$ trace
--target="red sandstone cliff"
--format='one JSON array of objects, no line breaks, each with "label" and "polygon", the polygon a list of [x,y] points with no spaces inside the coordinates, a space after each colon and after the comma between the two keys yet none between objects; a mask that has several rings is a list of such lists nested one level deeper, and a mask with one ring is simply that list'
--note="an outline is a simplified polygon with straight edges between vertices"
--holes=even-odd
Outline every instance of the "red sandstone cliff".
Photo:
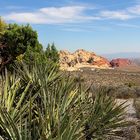
[{"label": "red sandstone cliff", "polygon": [[132,64],[131,60],[127,59],[117,58],[119,59],[113,59],[110,63],[112,67],[123,67],[127,66],[132,65]]}]

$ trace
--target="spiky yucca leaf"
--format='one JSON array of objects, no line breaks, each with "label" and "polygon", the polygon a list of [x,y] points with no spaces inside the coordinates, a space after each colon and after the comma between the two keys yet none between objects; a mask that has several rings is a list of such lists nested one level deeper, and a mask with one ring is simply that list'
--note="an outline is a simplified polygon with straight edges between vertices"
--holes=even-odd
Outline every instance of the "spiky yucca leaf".
[{"label": "spiky yucca leaf", "polygon": [[55,65],[45,64],[41,64],[39,65],[34,65],[32,69],[27,66],[19,66],[16,70],[16,75],[14,74],[11,75],[7,74],[3,77],[1,90],[0,94],[1,98],[0,100],[1,104],[0,119],[0,129],[3,131],[0,134],[3,138],[7,137],[6,138],[14,140],[27,140],[25,139],[34,140],[42,139],[45,140],[84,140],[99,139],[104,138],[108,135],[112,135],[115,129],[122,126],[120,122],[123,122],[123,112],[124,108],[123,104],[119,106],[116,105],[115,100],[103,93],[99,93],[94,97],[88,94],[87,90],[84,90],[79,86],[75,83],[75,80],[62,74],[58,72]]},{"label": "spiky yucca leaf", "polygon": [[102,139],[109,136],[110,135],[114,135],[117,133],[115,133],[117,129],[128,125],[128,121],[127,123],[124,118],[125,111],[124,111],[126,107],[124,104],[125,104],[125,102],[119,105],[117,105],[117,103],[114,98],[107,96],[105,90],[101,89],[100,90],[95,97],[91,97],[89,102],[90,102],[89,106],[88,113],[85,113],[89,116],[88,117],[85,127],[85,133],[88,140],[95,139]]},{"label": "spiky yucca leaf", "polygon": [[[24,129],[25,125],[24,123],[27,118],[29,118],[29,112],[34,108],[34,104],[33,103],[36,98],[38,95],[38,93],[35,93],[33,96],[32,92],[33,86],[30,85],[34,84],[30,80],[25,86],[21,81],[21,79],[14,74],[7,73],[7,70],[3,76],[1,76],[0,99],[0,104],[1,102],[0,112],[0,128],[2,129],[2,133],[6,134],[6,137],[8,137],[8,139],[13,139],[18,140],[22,138],[23,131],[22,130]],[[30,105],[30,100],[32,103],[32,107],[30,110],[28,109]],[[29,133],[29,130],[28,131]],[[12,138],[9,138],[10,137]]]}]

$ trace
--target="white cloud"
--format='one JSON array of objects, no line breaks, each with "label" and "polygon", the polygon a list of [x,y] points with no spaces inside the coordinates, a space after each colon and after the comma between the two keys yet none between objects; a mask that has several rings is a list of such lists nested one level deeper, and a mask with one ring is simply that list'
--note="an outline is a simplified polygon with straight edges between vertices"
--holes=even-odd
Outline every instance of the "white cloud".
[{"label": "white cloud", "polygon": [[86,7],[78,6],[74,6],[72,7],[66,7],[54,8],[56,7],[44,8],[40,9],[40,13],[41,12],[49,16],[63,18],[75,18],[75,16],[80,15],[85,9],[86,11]]},{"label": "white cloud", "polygon": [[[4,15],[2,16],[6,19],[5,20],[18,22],[22,23],[41,24],[57,24],[74,23],[78,23],[96,20],[105,20],[109,19],[122,20],[127,20],[135,18],[139,18],[140,14],[140,4],[137,4],[137,5],[121,10],[108,10],[96,9],[96,7],[92,7],[88,5],[72,6],[54,7],[45,7],[37,10],[33,12],[22,12],[16,13],[18,12],[12,12],[6,15]],[[90,11],[90,15],[88,14],[89,12],[86,11],[90,10]]]},{"label": "white cloud", "polygon": [[101,17],[109,19],[113,19],[126,20],[133,18],[130,14],[125,11],[102,11],[100,14]]},{"label": "white cloud", "polygon": [[64,7],[59,7],[61,8],[52,7],[42,8],[38,10],[35,12],[31,12],[15,13],[11,13],[3,17],[7,20],[19,22],[23,23],[27,23],[40,24],[51,24],[66,23],[77,22],[81,22],[89,20],[96,20],[100,18],[96,17],[84,15],[85,10],[89,9],[87,8],[89,7],[81,6],[68,6]]},{"label": "white cloud", "polygon": [[136,5],[136,6],[131,7],[127,9],[129,13],[133,14],[140,15],[140,5]]},{"label": "white cloud", "polygon": [[115,19],[126,20],[134,18],[138,18],[140,15],[140,4],[137,4],[137,5],[124,9],[125,10],[110,11],[109,10],[103,11],[100,12],[100,16],[101,16],[108,19]]},{"label": "white cloud", "polygon": [[31,23],[36,23],[34,24],[39,23],[44,23],[46,20],[45,21],[44,17],[41,17],[43,16],[39,13],[12,13],[8,15],[3,18],[7,20],[14,21],[24,23],[28,23],[26,22]]}]

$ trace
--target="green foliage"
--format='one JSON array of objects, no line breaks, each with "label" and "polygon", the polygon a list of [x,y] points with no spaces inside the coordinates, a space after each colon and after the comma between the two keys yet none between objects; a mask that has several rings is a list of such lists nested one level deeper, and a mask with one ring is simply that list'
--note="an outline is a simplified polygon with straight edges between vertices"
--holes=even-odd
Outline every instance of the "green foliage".
[{"label": "green foliage", "polygon": [[11,71],[13,65],[16,61],[25,63],[31,67],[35,64],[35,62],[39,64],[40,63],[47,63],[47,61],[51,61],[55,63],[58,63],[59,61],[59,57],[58,52],[54,44],[48,46],[46,50],[47,51],[44,51],[42,46],[39,42],[37,36],[37,32],[32,29],[29,25],[24,26],[22,25],[20,26],[16,24],[9,24],[7,25],[0,17],[0,34],[1,32],[0,41],[0,71],[4,70],[5,67],[9,68]]},{"label": "green foliage", "polygon": [[[52,47],[52,49],[48,50],[50,49],[46,49],[46,51],[44,51],[42,45],[38,43],[37,43],[35,47],[36,48],[28,47],[28,48],[25,53],[23,57],[23,62],[24,62],[31,67],[35,65],[38,65],[39,66],[43,64],[44,66],[47,62],[47,64],[51,64],[49,63],[56,65],[58,70],[59,68],[59,62],[58,64],[59,58],[58,53],[56,49],[57,48]],[[50,54],[52,55],[47,55]],[[53,55],[54,57],[51,56]]]},{"label": "green foliage", "polygon": [[57,50],[54,44],[54,42],[51,46],[49,43],[46,49],[45,54],[49,61],[58,62],[59,62],[59,55]]},{"label": "green foliage", "polygon": [[124,104],[125,102],[118,106],[117,105],[114,98],[107,96],[106,92],[102,89],[100,89],[100,90],[95,97],[90,98],[90,102],[88,112],[88,116],[87,121],[85,126],[87,138],[88,140],[95,139],[100,139],[98,140],[105,138],[107,139],[109,135],[115,136],[116,135],[114,130],[120,126],[125,126],[126,124],[123,119],[124,111],[123,113],[125,106],[124,108]]},{"label": "green foliage", "polygon": [[1,41],[1,43],[5,45],[7,47],[7,51],[9,51],[9,53],[13,56],[18,56],[20,54],[24,53],[29,46],[35,47],[35,46],[37,42],[37,33],[34,31],[32,29],[29,25],[24,26],[20,26],[16,24],[10,24],[8,28],[5,32],[3,36],[0,41]]},{"label": "green foliage", "polygon": [[[48,46],[44,52],[42,45],[37,41],[37,33],[28,25],[24,26],[20,26],[16,24],[11,24],[6,27],[4,22],[0,19],[0,29],[1,33],[0,40],[0,53],[2,61],[0,65],[0,69],[4,69],[6,72],[2,71],[3,75],[0,75],[0,138],[10,140],[81,140],[98,140],[109,137],[107,135],[116,135],[117,128],[122,127],[127,123],[123,119],[125,105],[117,105],[114,98],[108,97],[105,91],[100,91],[94,96],[88,93],[88,89],[82,89],[81,80],[78,85],[75,79],[65,75],[58,70],[59,55],[54,44]],[[8,72],[3,68],[16,61],[17,59],[13,73]]]},{"label": "green foliage", "polygon": [[32,66],[36,60],[37,62],[38,60],[38,64],[39,62],[42,63],[40,61],[42,60],[40,60],[42,56],[43,58],[44,53],[43,48],[41,44],[37,43],[35,47],[30,46],[30,48],[29,46],[24,54],[23,59],[23,60],[25,63]]},{"label": "green foliage", "polygon": [[0,68],[1,70],[6,66],[12,63],[14,63],[12,62],[17,59],[15,58],[21,54],[25,53],[28,47],[35,47],[38,41],[37,40],[37,33],[28,25],[24,26],[20,26],[16,24],[9,24],[7,28],[3,34],[0,38],[0,48],[2,63],[0,64]]},{"label": "green foliage", "polygon": [[106,95],[104,91],[97,93],[95,97],[92,97],[88,92],[88,90],[83,90],[81,85],[76,84],[74,79],[64,76],[64,74],[57,71],[57,66],[53,62],[49,62],[44,64],[42,62],[38,65],[34,64],[32,69],[25,65],[21,69],[21,66],[17,66],[15,73],[11,75],[7,73],[1,78],[0,97],[0,104],[1,102],[0,111],[0,136],[5,139],[18,140],[23,140],[27,139],[32,140],[36,140],[40,139],[47,140],[89,140],[94,139],[98,140],[104,138],[105,138],[109,135],[115,135],[116,128],[122,127],[124,124],[123,115],[124,105],[117,106],[114,99]]},{"label": "green foliage", "polygon": [[7,24],[3,21],[5,20],[2,20],[1,16],[0,19],[0,38],[2,34],[3,34],[7,27]]}]

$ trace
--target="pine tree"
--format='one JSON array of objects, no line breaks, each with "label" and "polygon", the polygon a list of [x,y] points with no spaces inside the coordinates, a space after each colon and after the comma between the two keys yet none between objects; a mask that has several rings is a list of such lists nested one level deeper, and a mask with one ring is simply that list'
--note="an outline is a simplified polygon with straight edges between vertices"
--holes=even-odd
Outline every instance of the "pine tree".
[{"label": "pine tree", "polygon": [[46,49],[45,54],[48,60],[51,61],[55,62],[59,62],[59,55],[57,50],[54,44],[54,42],[51,46],[49,43]]}]

